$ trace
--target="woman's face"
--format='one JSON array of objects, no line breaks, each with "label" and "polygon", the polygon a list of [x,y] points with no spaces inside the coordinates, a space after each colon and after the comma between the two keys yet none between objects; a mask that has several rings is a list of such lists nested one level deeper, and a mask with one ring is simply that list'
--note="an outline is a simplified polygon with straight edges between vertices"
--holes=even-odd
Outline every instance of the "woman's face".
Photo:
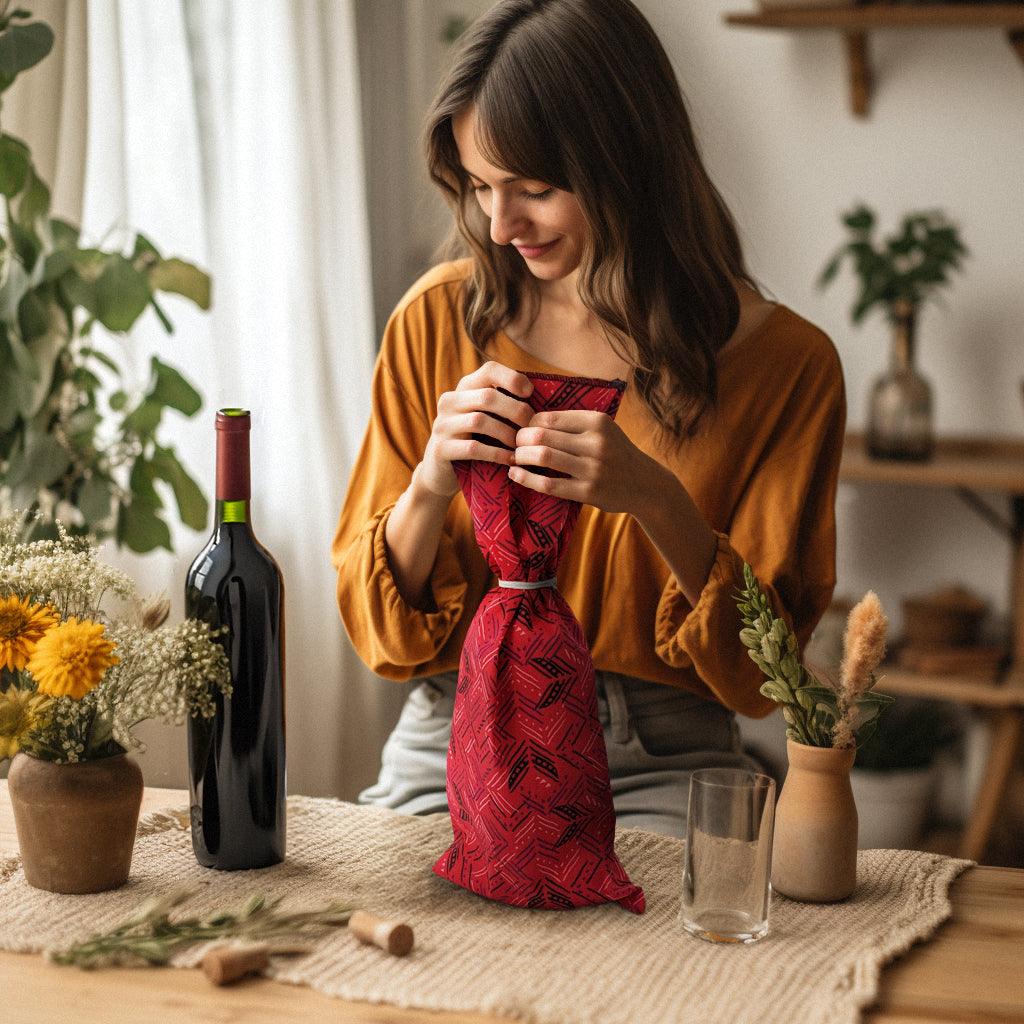
[{"label": "woman's face", "polygon": [[581,208],[574,194],[553,187],[542,181],[516,178],[508,171],[489,164],[479,152],[474,139],[476,127],[476,108],[472,105],[453,121],[453,132],[463,167],[469,176],[482,211],[490,218],[490,237],[496,245],[514,245],[536,278],[552,281],[565,278],[578,268],[587,228]]}]

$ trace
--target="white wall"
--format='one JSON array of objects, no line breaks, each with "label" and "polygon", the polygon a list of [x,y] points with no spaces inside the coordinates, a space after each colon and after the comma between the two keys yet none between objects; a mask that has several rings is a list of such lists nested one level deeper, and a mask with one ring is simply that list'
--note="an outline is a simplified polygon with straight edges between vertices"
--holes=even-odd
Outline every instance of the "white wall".
[{"label": "white wall", "polygon": [[[1024,373],[1024,239],[1024,78],[1020,62],[1000,31],[913,30],[875,33],[869,44],[878,81],[870,118],[859,121],[849,113],[842,36],[824,31],[797,33],[724,27],[722,13],[745,6],[737,0],[679,4],[665,0],[641,0],[640,5],[667,46],[687,97],[710,172],[739,220],[752,270],[777,297],[828,332],[839,349],[846,374],[850,427],[862,428],[869,385],[888,358],[888,329],[879,313],[855,329],[847,316],[856,283],[848,272],[822,293],[813,286],[819,270],[843,236],[837,215],[860,199],[877,209],[887,230],[908,210],[940,206],[957,222],[972,254],[938,305],[926,306],[920,321],[920,366],[934,386],[939,432],[1021,434],[1024,418],[1019,382]],[[950,493],[844,484],[839,497],[839,591],[855,597],[873,587],[897,619],[900,596],[953,578],[963,581],[1005,611],[1009,586],[1007,545]]]}]

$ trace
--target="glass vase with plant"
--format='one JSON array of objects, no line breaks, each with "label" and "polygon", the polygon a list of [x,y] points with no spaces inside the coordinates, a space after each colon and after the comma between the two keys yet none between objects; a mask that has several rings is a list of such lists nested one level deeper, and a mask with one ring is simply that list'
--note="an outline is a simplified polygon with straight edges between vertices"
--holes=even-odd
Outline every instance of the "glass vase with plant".
[{"label": "glass vase with plant", "polygon": [[[151,310],[169,334],[174,328],[158,297],[168,292],[186,297],[204,310],[210,306],[210,277],[181,258],[165,258],[142,233],[126,240],[125,248],[102,248],[87,241],[77,226],[50,213],[50,190],[40,176],[25,142],[0,130],[0,189],[5,215],[0,218],[0,506],[23,508],[28,514],[22,524],[27,536],[54,539],[58,515],[71,533],[111,538],[139,553],[172,546],[161,488],[173,495],[181,521],[196,530],[205,528],[209,502],[161,432],[161,420],[168,408],[191,418],[201,409],[201,395],[176,369],[154,356],[150,361],[148,382],[141,389],[132,384],[99,335],[127,333],[146,310]],[[0,5],[0,95],[51,51],[54,35],[47,25],[5,2]]]},{"label": "glass vase with plant", "polygon": [[925,210],[905,214],[899,231],[876,243],[873,236],[877,215],[863,203],[840,217],[851,236],[831,257],[818,278],[819,287],[826,287],[836,276],[844,261],[849,260],[859,280],[859,292],[850,313],[855,326],[875,307],[883,308],[894,333],[890,370],[873,383],[869,399],[867,449],[874,457],[916,460],[929,458],[934,446],[932,388],[915,367],[916,322],[921,306],[949,282],[949,272],[961,269],[961,257],[968,254],[957,229],[941,211]]},{"label": "glass vase with plant", "polygon": [[[232,691],[229,664],[220,636],[199,620],[167,624],[168,601],[142,602],[129,576],[103,563],[91,538],[72,536],[58,519],[56,540],[22,540],[23,513],[15,511],[0,517],[0,761],[12,758],[9,785],[26,875],[31,884],[61,892],[89,892],[119,884],[126,879],[142,789],[141,771],[126,754],[144,749],[134,729],[149,718],[180,725],[189,716],[213,717],[218,700]],[[96,852],[95,845],[111,843],[118,848]]]},{"label": "glass vase with plant", "polygon": [[855,887],[859,821],[849,778],[858,742],[864,742],[877,725],[879,715],[894,698],[873,691],[877,668],[884,656],[888,622],[876,595],[870,591],[849,613],[844,639],[844,654],[837,683],[819,679],[801,663],[798,641],[784,618],[775,614],[769,597],[759,583],[750,565],[744,565],[744,586],[737,594],[737,607],[744,626],[738,634],[750,657],[767,678],[759,692],[780,705],[786,725],[789,767],[776,812],[772,881],[776,890],[795,899],[826,903],[847,898]]}]

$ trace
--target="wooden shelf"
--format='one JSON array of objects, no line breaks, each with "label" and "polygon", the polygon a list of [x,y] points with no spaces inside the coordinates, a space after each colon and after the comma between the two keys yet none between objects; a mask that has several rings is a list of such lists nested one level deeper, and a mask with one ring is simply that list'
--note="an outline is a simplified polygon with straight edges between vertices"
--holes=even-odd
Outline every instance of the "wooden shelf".
[{"label": "wooden shelf", "polygon": [[926,462],[907,462],[872,458],[866,451],[863,436],[851,433],[846,438],[840,472],[841,479],[849,481],[883,482],[910,485],[979,490],[1024,495],[1024,441],[1011,438],[946,438],[938,440],[933,458]]},{"label": "wooden shelf", "polygon": [[791,30],[831,30],[843,32],[845,38],[852,112],[859,117],[867,117],[875,80],[868,57],[867,36],[869,31],[908,28],[996,28],[1005,30],[1010,43],[1020,58],[1024,61],[1024,4],[930,4],[906,5],[871,3],[841,7],[812,7],[798,5],[760,10],[755,12],[725,14],[725,22],[731,26]]},{"label": "wooden shelf", "polygon": [[1016,674],[1000,682],[960,675],[928,675],[910,672],[895,665],[883,665],[879,671],[878,691],[896,696],[905,696],[946,700],[970,706],[1005,708],[1024,708],[1024,678]]},{"label": "wooden shelf", "polygon": [[863,30],[889,28],[955,27],[1024,29],[1024,4],[942,4],[894,5],[879,3],[846,7],[810,7],[795,4],[791,7],[766,9],[751,13],[732,13],[724,16],[728,24],[752,27],[791,29],[841,29]]},{"label": "wooden shelf", "polygon": [[[943,438],[938,441],[933,457],[927,463],[872,459],[866,452],[862,435],[850,434],[845,440],[840,472],[842,480],[952,489],[1010,542],[1010,575],[1011,663],[1000,681],[962,675],[915,674],[894,664],[884,666],[877,686],[881,693],[938,699],[988,709],[991,740],[979,789],[959,846],[960,856],[981,860],[1006,793],[1024,731],[1024,440],[1002,437]],[[1009,517],[1002,514],[979,496],[978,491],[993,491],[1009,497]]]}]

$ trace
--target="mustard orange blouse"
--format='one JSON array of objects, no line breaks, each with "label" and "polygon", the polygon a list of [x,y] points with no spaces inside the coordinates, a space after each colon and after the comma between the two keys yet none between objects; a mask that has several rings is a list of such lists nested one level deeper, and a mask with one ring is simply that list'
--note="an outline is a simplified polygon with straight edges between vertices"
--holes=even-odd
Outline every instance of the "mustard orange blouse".
[{"label": "mustard orange blouse", "polygon": [[[615,420],[633,443],[675,473],[716,533],[719,547],[708,579],[694,607],[686,600],[669,568],[635,518],[585,505],[557,573],[558,587],[579,620],[590,645],[595,667],[692,691],[751,717],[763,717],[776,706],[758,692],[763,678],[738,639],[741,623],[734,599],[747,560],[804,645],[829,603],[835,583],[835,498],[845,422],[844,384],[839,357],[827,335],[784,305],[777,305],[757,330],[719,354],[719,405],[703,430],[667,457],[653,446],[654,420],[635,390],[628,387]],[[461,492],[451,501],[431,579],[436,611],[420,611],[401,597],[390,570],[385,543],[385,521],[424,453],[440,395],[486,361],[472,345],[462,325],[457,296],[471,263],[463,260],[440,264],[421,277],[398,303],[387,325],[374,372],[370,421],[351,476],[332,547],[341,617],[355,650],[373,672],[397,682],[455,669],[474,610],[495,580],[475,542],[470,516]],[[488,354],[516,370],[568,372],[534,358],[500,332]]]}]

